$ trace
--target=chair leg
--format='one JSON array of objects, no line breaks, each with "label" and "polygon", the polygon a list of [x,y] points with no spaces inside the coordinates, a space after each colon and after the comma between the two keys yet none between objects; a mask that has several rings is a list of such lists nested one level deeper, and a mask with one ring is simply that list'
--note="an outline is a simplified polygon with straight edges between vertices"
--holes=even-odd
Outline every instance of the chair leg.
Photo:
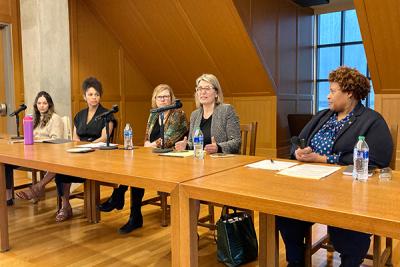
[{"label": "chair leg", "polygon": [[32,185],[36,184],[37,182],[37,170],[32,170]]},{"label": "chair leg", "polygon": [[214,205],[212,204],[208,204],[209,216],[209,223],[212,225],[216,224],[215,223],[214,209]]},{"label": "chair leg", "polygon": [[161,207],[162,211],[161,226],[164,227],[168,226],[167,220],[168,210],[167,197],[167,193],[163,192],[158,192],[158,193],[160,197]]},{"label": "chair leg", "polygon": [[386,262],[386,266],[392,267],[393,265],[392,261],[392,257],[393,249],[392,251],[393,246],[393,242],[392,238],[388,238],[387,236],[386,241],[386,249],[388,249],[389,253],[389,254],[388,258]]},{"label": "chair leg", "polygon": [[374,235],[373,238],[373,267],[378,267],[380,266],[381,252],[381,237],[376,235]]},{"label": "chair leg", "polygon": [[312,226],[311,226],[307,229],[306,233],[305,242],[305,250],[304,254],[305,264],[306,267],[311,267],[312,259],[312,251],[311,253],[312,247]]}]

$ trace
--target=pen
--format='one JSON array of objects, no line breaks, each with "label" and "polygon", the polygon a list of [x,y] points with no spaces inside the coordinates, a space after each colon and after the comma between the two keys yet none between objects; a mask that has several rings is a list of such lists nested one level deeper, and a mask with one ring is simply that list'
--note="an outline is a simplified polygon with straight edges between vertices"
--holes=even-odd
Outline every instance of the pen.
[{"label": "pen", "polygon": [[270,159],[271,164],[275,164],[274,163],[273,159]]}]

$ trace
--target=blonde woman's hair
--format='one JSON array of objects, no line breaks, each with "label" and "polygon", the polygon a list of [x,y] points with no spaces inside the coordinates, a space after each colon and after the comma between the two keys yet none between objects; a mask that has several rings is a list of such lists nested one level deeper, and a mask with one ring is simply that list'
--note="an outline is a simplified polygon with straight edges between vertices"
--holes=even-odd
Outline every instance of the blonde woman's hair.
[{"label": "blonde woman's hair", "polygon": [[165,84],[160,84],[154,88],[152,96],[151,105],[152,103],[152,108],[157,108],[156,101],[156,96],[161,92],[165,90],[168,90],[171,98],[171,103],[175,102],[175,96],[172,89],[169,85]]},{"label": "blonde woman's hair", "polygon": [[[216,76],[212,74],[202,74],[201,76],[196,79],[196,89],[197,87],[201,81],[205,81],[210,83],[213,87],[215,91],[216,89],[217,96],[215,100],[215,104],[218,105],[223,103],[223,92],[219,82]],[[196,92],[195,93],[195,97],[196,107],[200,107],[201,105]]]}]

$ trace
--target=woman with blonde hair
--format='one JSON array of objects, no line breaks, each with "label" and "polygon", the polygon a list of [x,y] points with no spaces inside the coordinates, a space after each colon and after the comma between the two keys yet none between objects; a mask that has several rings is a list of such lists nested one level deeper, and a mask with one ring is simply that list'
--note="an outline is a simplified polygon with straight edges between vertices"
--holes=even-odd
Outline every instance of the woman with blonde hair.
[{"label": "woman with blonde hair", "polygon": [[197,109],[191,113],[190,124],[189,138],[185,137],[183,141],[177,142],[175,145],[176,150],[193,149],[192,139],[194,130],[199,127],[203,133],[204,137],[204,150],[209,154],[220,152],[225,153],[239,153],[241,144],[240,125],[239,119],[234,109],[231,105],[223,103],[223,94],[222,89],[218,80],[213,74],[202,74],[196,81],[195,98]]}]

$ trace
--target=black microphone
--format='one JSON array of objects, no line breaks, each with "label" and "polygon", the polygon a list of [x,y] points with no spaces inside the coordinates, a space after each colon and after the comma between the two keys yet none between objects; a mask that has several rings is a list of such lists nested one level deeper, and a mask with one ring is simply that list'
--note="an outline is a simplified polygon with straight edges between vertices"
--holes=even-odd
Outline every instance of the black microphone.
[{"label": "black microphone", "polygon": [[291,136],[291,142],[293,145],[297,145],[295,146],[302,148],[300,149],[304,149],[306,147],[306,143],[305,139],[301,139],[297,136],[293,136],[292,138]]},{"label": "black microphone", "polygon": [[179,99],[176,99],[174,104],[168,105],[163,107],[152,109],[149,111],[152,113],[158,113],[169,110],[174,109],[181,108],[182,106],[182,104]]},{"label": "black microphone", "polygon": [[99,115],[95,118],[95,121],[97,121],[109,115],[110,114],[115,113],[119,111],[119,109],[118,105],[113,105],[111,109]]},{"label": "black microphone", "polygon": [[28,107],[24,104],[21,104],[20,107],[9,115],[11,117],[17,115],[22,111],[26,109]]}]

